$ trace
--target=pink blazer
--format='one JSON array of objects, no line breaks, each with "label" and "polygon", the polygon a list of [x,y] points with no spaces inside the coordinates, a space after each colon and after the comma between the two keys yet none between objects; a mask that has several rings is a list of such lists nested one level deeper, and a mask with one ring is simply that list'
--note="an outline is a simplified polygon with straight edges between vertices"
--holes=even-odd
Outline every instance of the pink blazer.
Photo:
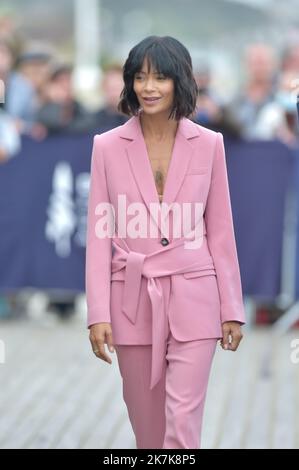
[{"label": "pink blazer", "polygon": [[[158,379],[165,323],[165,294],[159,278],[169,275],[171,282],[171,292],[168,307],[169,324],[175,338],[182,341],[222,336],[221,324],[232,319],[245,324],[245,318],[240,275],[234,233],[224,147],[222,134],[207,129],[183,117],[179,123],[165,185],[163,200],[168,210],[160,209],[159,200],[143,134],[138,116],[133,116],[123,125],[94,137],[91,167],[91,181],[88,205],[86,258],[86,290],[88,314],[87,326],[100,322],[111,322],[114,344],[153,344],[153,358],[152,387]],[[184,217],[175,217],[175,208],[182,209],[184,203],[201,203],[202,211],[200,215],[191,209],[189,237],[182,230]],[[185,244],[195,230],[196,224],[201,224],[200,246],[187,249]],[[138,220],[142,220],[147,233],[134,232]],[[103,236],[102,230],[110,225],[115,231],[108,236]],[[157,230],[153,236],[149,236],[149,226]],[[129,234],[124,231],[125,226],[133,230]],[[181,229],[179,237],[175,229]]]}]

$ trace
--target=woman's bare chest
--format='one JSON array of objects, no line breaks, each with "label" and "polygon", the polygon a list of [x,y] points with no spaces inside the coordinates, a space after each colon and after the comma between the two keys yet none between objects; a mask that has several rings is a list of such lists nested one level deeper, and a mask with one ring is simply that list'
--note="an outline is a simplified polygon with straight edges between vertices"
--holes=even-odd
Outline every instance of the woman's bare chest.
[{"label": "woman's bare chest", "polygon": [[160,202],[162,201],[162,197],[164,192],[165,184],[169,167],[170,162],[172,153],[172,149],[173,143],[167,144],[156,144],[147,146],[150,163],[153,175],[155,182],[157,193],[158,193]]}]

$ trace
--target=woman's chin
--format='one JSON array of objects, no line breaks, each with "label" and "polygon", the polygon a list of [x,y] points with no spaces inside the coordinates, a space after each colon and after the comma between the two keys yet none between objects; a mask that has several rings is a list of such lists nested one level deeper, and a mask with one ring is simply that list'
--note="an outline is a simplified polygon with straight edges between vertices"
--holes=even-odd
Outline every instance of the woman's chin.
[{"label": "woman's chin", "polygon": [[159,108],[160,107],[154,108],[154,107],[152,108],[145,106],[140,108],[144,115],[149,115],[153,116],[154,115],[169,114],[170,110],[171,109]]}]

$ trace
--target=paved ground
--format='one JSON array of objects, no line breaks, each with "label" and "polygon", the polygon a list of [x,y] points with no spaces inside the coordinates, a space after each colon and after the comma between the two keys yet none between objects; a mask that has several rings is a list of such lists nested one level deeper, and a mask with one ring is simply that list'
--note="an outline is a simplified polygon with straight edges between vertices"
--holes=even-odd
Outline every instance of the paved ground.
[{"label": "paved ground", "polygon": [[[111,355],[114,363],[110,365],[95,358],[91,351],[84,320],[76,318],[70,320],[47,322],[35,319],[17,319],[0,321],[0,340],[4,341],[5,351],[5,362],[0,365],[0,448],[134,448],[134,441],[122,395],[121,382],[115,353]],[[271,338],[266,329],[247,332],[237,353],[225,352],[218,346],[211,374],[205,411],[202,448],[299,448],[299,365],[291,362],[291,340],[299,337],[299,329],[295,330],[279,339]]]}]

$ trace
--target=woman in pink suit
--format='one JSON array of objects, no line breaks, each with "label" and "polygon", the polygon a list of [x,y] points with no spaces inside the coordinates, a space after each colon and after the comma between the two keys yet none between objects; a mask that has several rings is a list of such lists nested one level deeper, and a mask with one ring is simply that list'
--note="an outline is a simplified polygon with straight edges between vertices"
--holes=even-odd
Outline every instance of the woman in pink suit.
[{"label": "woman in pink suit", "polygon": [[236,351],[242,337],[241,326],[245,321],[240,275],[236,249],[222,134],[207,129],[188,119],[195,112],[197,92],[190,54],[180,42],[171,37],[149,36],[131,50],[123,68],[124,85],[118,109],[132,117],[125,124],[94,137],[91,167],[91,182],[88,206],[86,268],[86,289],[91,346],[97,358],[112,363],[105,349],[105,342],[110,352],[116,351],[123,384],[123,395],[136,439],[137,448],[179,449],[183,448],[196,449],[200,447],[201,426],[208,379],[217,341],[227,350]]}]

